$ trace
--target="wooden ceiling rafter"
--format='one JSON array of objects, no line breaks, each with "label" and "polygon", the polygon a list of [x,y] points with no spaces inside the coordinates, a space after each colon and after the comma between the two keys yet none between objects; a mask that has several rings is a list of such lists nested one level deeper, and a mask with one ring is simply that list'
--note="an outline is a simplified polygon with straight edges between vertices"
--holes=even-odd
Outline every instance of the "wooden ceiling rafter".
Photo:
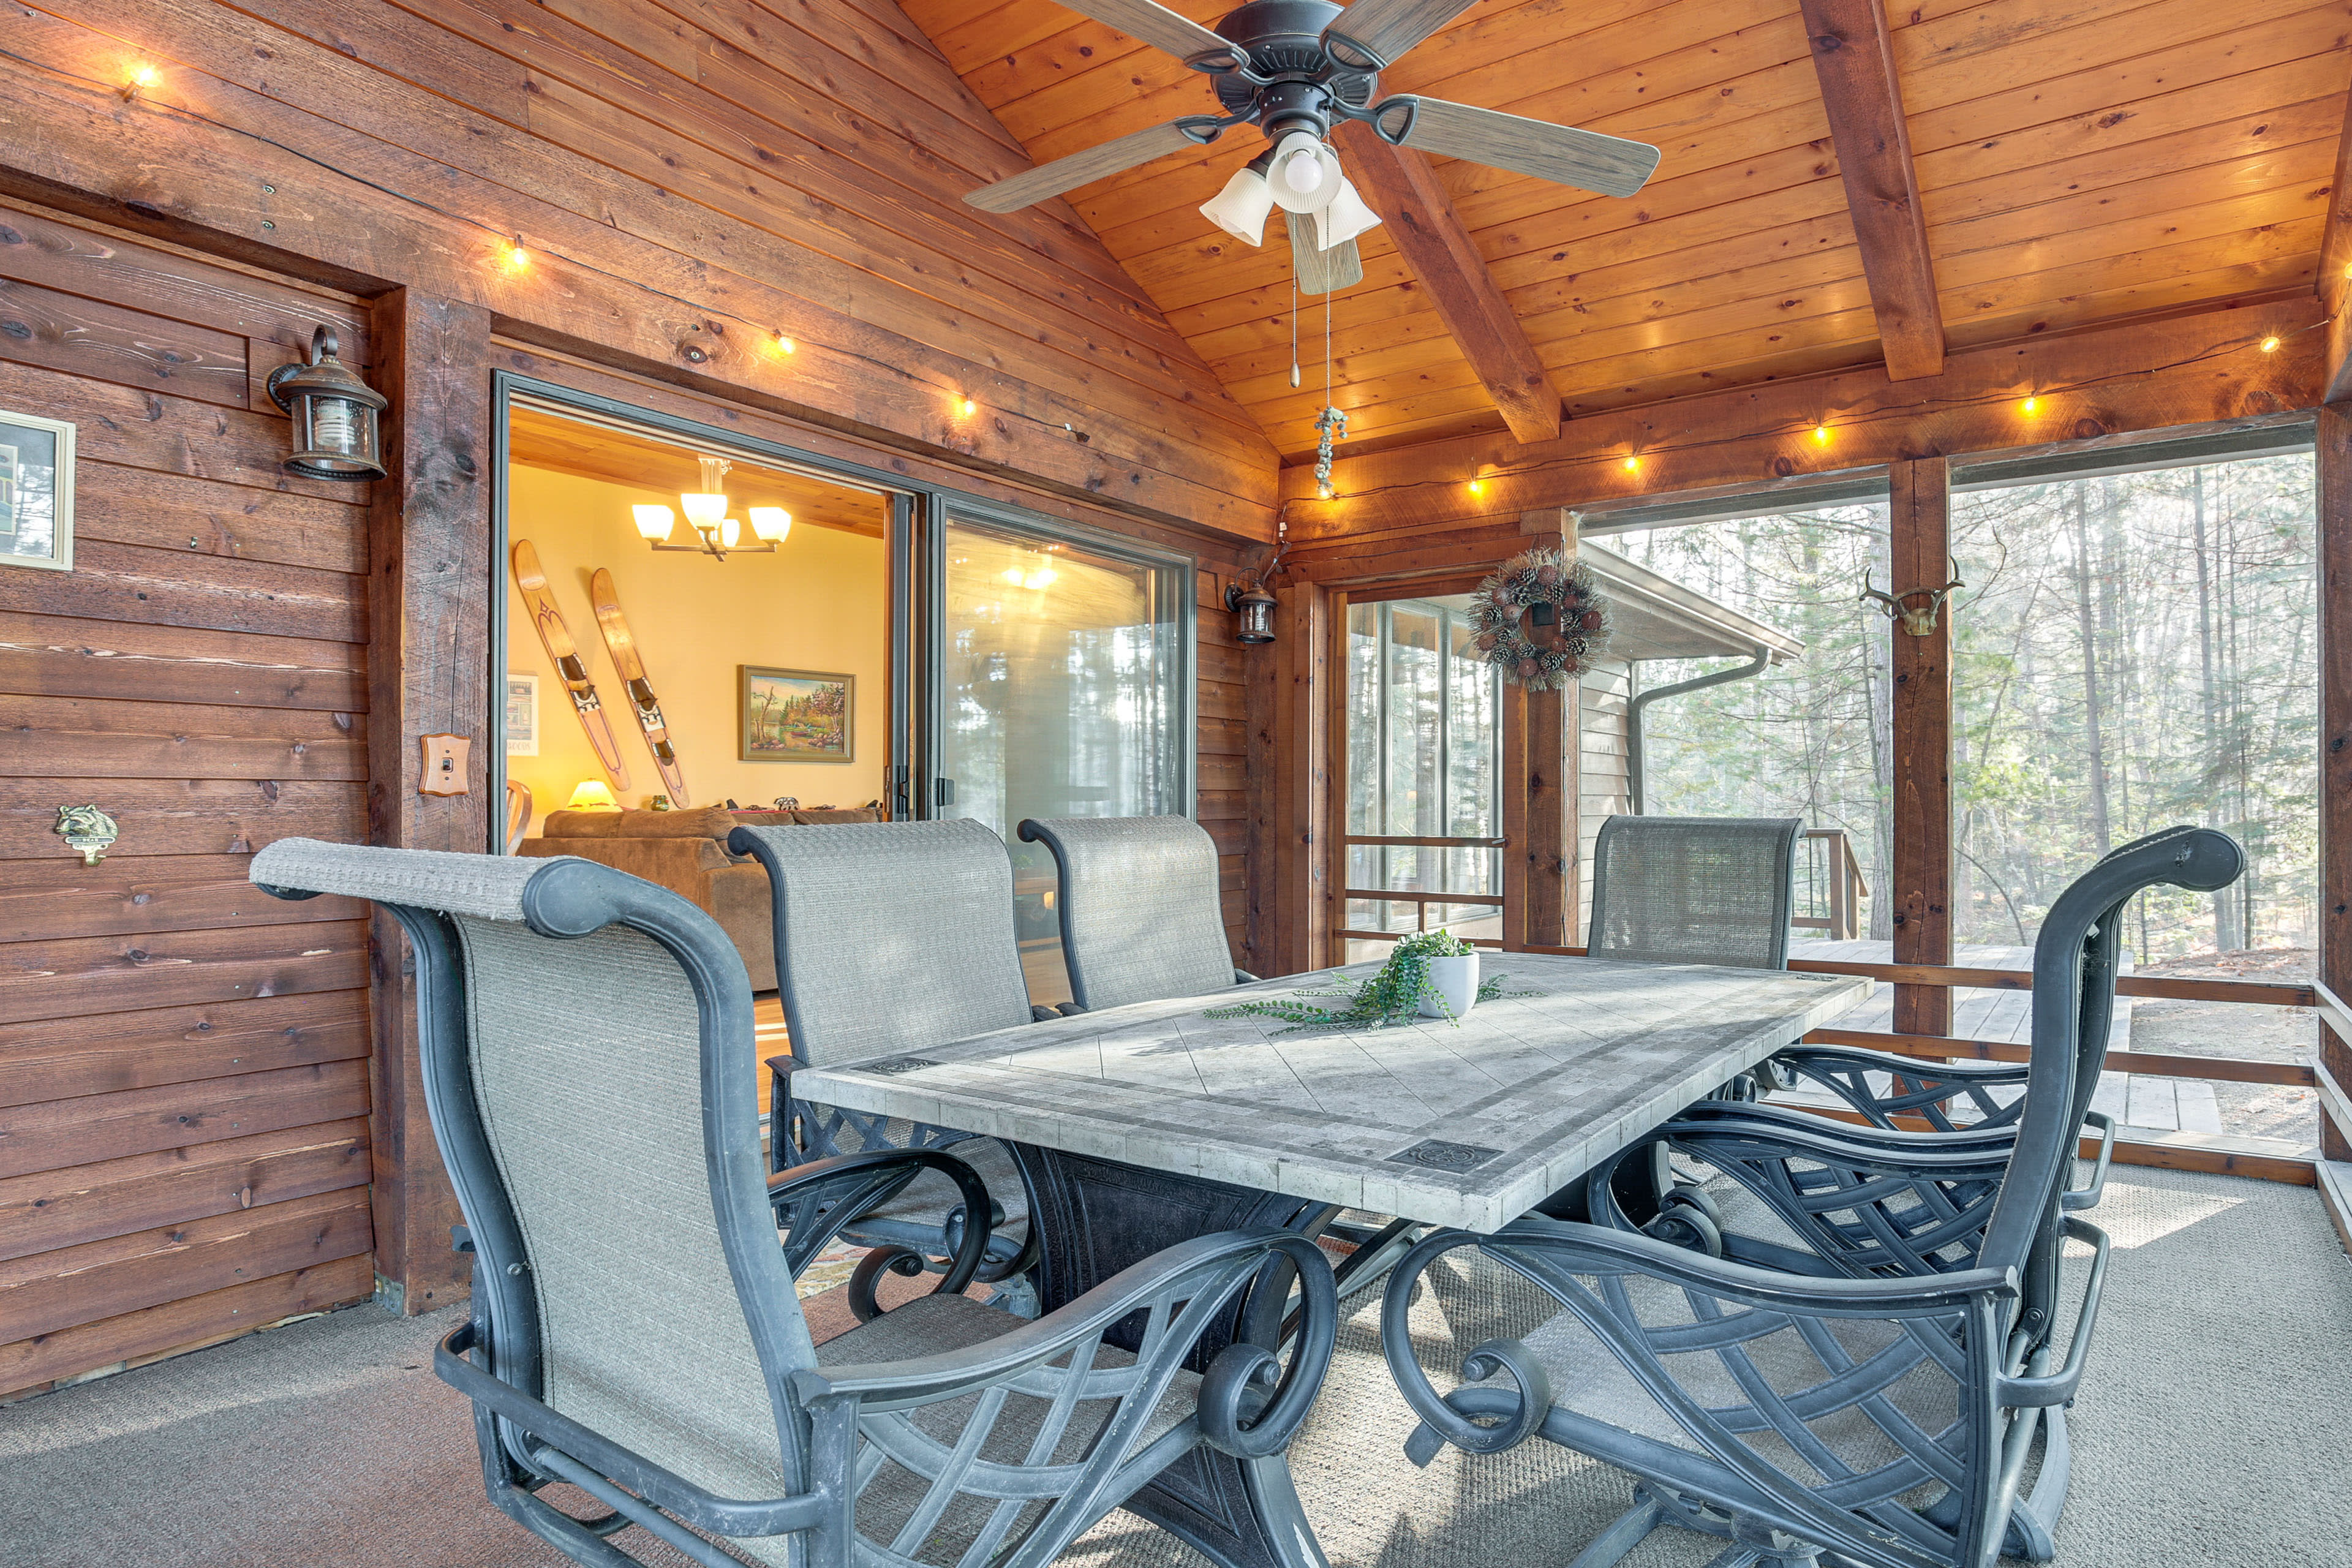
[{"label": "wooden ceiling rafter", "polygon": [[1360,121],[1342,126],[1339,137],[1375,210],[1382,216],[1385,231],[1421,281],[1423,294],[1516,437],[1525,443],[1557,437],[1561,423],[1561,401],[1533,343],[1457,214],[1427,156],[1410,149],[1392,146]]},{"label": "wooden ceiling rafter", "polygon": [[1881,0],[1800,0],[1850,212],[1870,290],[1888,374],[1895,381],[1937,374],[1944,362],[1945,331],[1897,70]]}]

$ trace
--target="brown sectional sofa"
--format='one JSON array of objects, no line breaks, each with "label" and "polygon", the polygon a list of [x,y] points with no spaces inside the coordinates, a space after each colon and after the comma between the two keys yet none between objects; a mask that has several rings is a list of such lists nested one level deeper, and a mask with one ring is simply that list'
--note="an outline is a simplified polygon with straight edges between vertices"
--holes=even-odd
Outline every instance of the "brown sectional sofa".
[{"label": "brown sectional sofa", "polygon": [[778,984],[773,949],[772,902],[767,874],[755,859],[730,855],[725,843],[735,826],[770,826],[880,821],[879,810],[739,810],[717,806],[677,811],[559,811],[549,814],[541,837],[523,839],[518,853],[529,857],[577,856],[630,873],[679,893],[717,920],[741,953],[754,991],[774,990]]}]

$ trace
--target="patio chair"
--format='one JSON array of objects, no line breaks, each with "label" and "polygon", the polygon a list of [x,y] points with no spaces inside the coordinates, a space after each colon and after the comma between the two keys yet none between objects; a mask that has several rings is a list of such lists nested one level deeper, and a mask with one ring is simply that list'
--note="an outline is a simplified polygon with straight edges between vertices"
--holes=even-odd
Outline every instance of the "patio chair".
[{"label": "patio chair", "polygon": [[[728,847],[761,862],[772,886],[777,980],[789,1033],[789,1052],[771,1058],[771,1169],[781,1170],[809,1160],[889,1148],[951,1148],[980,1173],[992,1195],[991,1241],[977,1279],[992,1287],[995,1304],[1024,1316],[1034,1315],[1037,1300],[1026,1274],[1037,1260],[1027,1187],[1010,1155],[996,1139],[803,1100],[792,1089],[795,1071],[870,1055],[906,1055],[979,1034],[1060,1016],[1031,1004],[1019,959],[1010,859],[1001,838],[976,820],[734,828]],[[850,1279],[849,1306],[862,1321],[879,1311],[873,1289],[885,1269],[908,1277],[949,1267],[968,1213],[942,1177],[925,1175],[848,1228],[845,1238],[871,1247]]]},{"label": "patio chair", "polygon": [[[436,1371],[473,1401],[487,1491],[496,1506],[581,1563],[613,1568],[642,1563],[613,1538],[632,1523],[703,1568],[914,1563],[1042,1568],[1092,1523],[1204,1444],[1239,1458],[1251,1487],[1285,1499],[1304,1542],[1281,1453],[1314,1400],[1331,1350],[1336,1317],[1328,1268],[1311,1240],[1269,1228],[1213,1234],[1160,1251],[1042,1320],[1024,1323],[951,1291],[952,1284],[815,1347],[795,1296],[793,1271],[860,1210],[921,1173],[954,1174],[972,1205],[985,1200],[969,1169],[938,1150],[877,1150],[767,1174],[760,1152],[751,994],[740,956],[713,920],[675,893],[584,859],[503,858],[353,847],[295,839],[269,845],[252,863],[253,879],[282,898],[332,893],[378,901],[414,943],[425,1095],[475,1257],[472,1318],[440,1342]],[[1299,1271],[1307,1327],[1285,1361],[1255,1342],[1224,1342],[1237,1300],[1273,1264]],[[583,1519],[541,1494],[569,1482],[608,1511]],[[978,1266],[978,1230],[965,1236],[954,1272]],[[1310,1544],[1286,1559],[1285,1568],[1320,1568]],[[593,1158],[582,1159],[582,1129],[594,1130]]]},{"label": "patio chair", "polygon": [[1678,817],[1618,815],[1606,818],[1596,835],[1588,947],[1590,956],[1660,963],[1718,964],[1765,969],[1786,969],[1796,847],[1803,832],[1803,819]]},{"label": "patio chair", "polygon": [[[2101,1012],[2123,903],[2156,882],[2206,891],[2229,885],[2243,865],[2237,845],[2211,830],[2178,828],[2109,856],[2060,895],[2036,947],[2032,1060],[2011,1149],[1994,1174],[1980,1222],[1947,1237],[1943,1256],[1923,1254],[1916,1229],[1869,1262],[1832,1255],[1794,1268],[1713,1258],[1625,1230],[1528,1216],[1485,1238],[1454,1230],[1431,1235],[1395,1270],[1384,1303],[1383,1340],[1393,1373],[1422,1423],[1407,1441],[1408,1455],[1424,1465],[1446,1441],[1475,1453],[1499,1453],[1536,1436],[1618,1466],[1637,1477],[1634,1507],[1577,1556],[1573,1568],[1607,1568],[1664,1521],[1730,1539],[1717,1564],[1804,1568],[1832,1563],[1879,1568],[1987,1568],[2002,1551],[2043,1562],[2069,1476],[2062,1409],[2074,1400],[2097,1321],[2108,1258],[2107,1237],[2065,1206],[2088,1089],[2082,1073],[2084,1022]],[[1460,1369],[1465,1383],[1441,1396],[1412,1349],[1408,1316],[1422,1277],[1464,1248],[1539,1292],[1547,1316],[1538,1325],[1477,1343]],[[1887,1181],[1843,1183],[1778,1208],[1783,1220],[1839,1219],[1866,1232]],[[2071,1331],[2060,1341],[2062,1254],[2069,1239],[2093,1253]],[[1854,1158],[1832,1128],[1812,1152],[1833,1168]],[[2029,1492],[2023,1479],[2038,1450],[2041,1467]]]},{"label": "patio chair", "polygon": [[1209,835],[1186,816],[1026,818],[1016,828],[1023,842],[1043,843],[1054,857],[1060,875],[1056,908],[1066,964],[1076,1005],[1088,1010],[1213,992],[1258,978],[1234,966],[1222,913],[1217,850]]}]

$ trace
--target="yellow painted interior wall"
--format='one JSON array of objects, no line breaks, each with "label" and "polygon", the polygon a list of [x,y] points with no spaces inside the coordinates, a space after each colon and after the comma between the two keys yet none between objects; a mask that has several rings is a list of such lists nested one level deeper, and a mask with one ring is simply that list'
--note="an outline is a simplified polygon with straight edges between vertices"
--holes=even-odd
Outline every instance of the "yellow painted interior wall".
[{"label": "yellow painted interior wall", "polygon": [[[798,522],[777,554],[735,554],[722,563],[698,553],[653,552],[630,521],[633,502],[677,503],[677,496],[517,464],[509,468],[510,537],[530,540],[604,701],[631,778],[620,802],[635,808],[664,788],[602,640],[590,599],[589,578],[597,566],[610,569],[654,690],[669,722],[692,805],[764,804],[780,795],[797,795],[805,805],[861,805],[883,794],[887,721],[887,544],[880,539]],[[737,667],[745,664],[853,675],[853,759],[845,763],[747,763],[737,761]],[[540,677],[540,754],[508,757],[508,775],[534,793],[533,835],[549,811],[562,808],[578,782],[604,775],[523,606],[509,565],[507,669]]]}]

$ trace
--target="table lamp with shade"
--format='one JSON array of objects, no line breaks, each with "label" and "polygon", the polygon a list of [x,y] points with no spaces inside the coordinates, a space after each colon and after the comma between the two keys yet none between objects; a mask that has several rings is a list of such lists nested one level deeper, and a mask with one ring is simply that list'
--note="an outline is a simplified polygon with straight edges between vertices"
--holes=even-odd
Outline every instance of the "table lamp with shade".
[{"label": "table lamp with shade", "polygon": [[619,803],[610,785],[602,780],[583,780],[576,785],[567,803],[566,809],[575,810],[619,809]]}]

